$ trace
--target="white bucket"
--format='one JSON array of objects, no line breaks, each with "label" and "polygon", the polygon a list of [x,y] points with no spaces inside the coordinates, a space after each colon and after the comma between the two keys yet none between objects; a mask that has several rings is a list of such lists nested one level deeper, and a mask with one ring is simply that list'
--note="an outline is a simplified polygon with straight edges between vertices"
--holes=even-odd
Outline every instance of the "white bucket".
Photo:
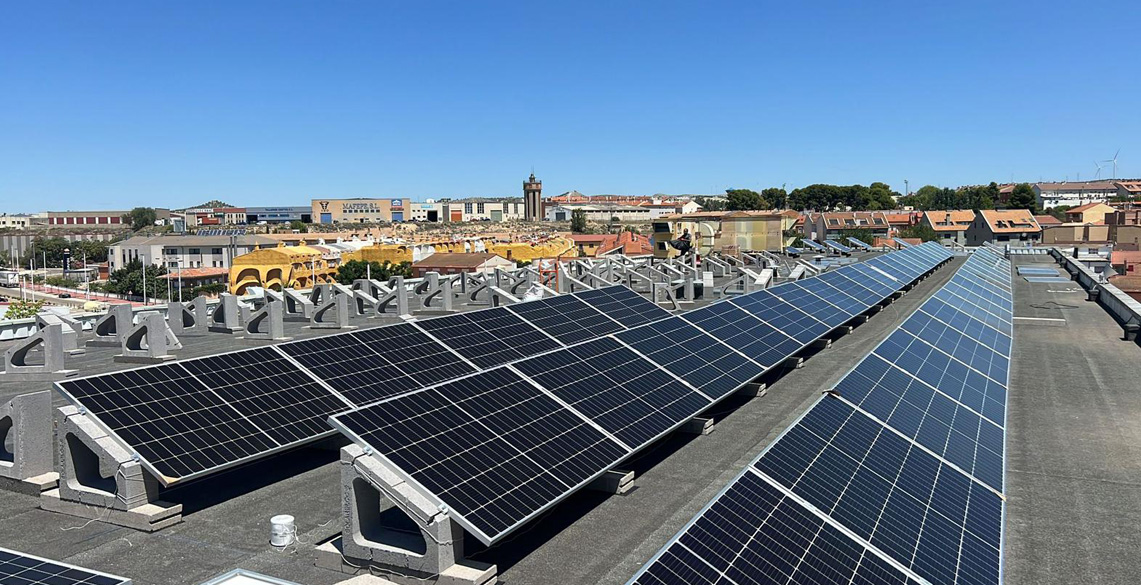
[{"label": "white bucket", "polygon": [[287,546],[293,543],[296,537],[296,531],[294,523],[295,518],[291,515],[279,515],[271,517],[271,528],[270,541],[272,546],[279,547]]}]

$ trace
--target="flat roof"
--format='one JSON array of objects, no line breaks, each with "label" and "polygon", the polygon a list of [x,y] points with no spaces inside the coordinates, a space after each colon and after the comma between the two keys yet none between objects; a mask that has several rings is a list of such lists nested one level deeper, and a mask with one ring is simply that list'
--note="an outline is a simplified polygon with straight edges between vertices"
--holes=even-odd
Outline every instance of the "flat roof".
[{"label": "flat roof", "polygon": [[[1121,327],[1073,283],[1034,284],[1013,278],[1016,320],[1007,435],[1007,496],[1005,584],[1101,582],[1130,583],[1141,571],[1141,532],[1141,398],[1136,381],[1141,378],[1141,347],[1120,340]],[[471,559],[498,564],[500,579],[511,584],[582,583],[624,583],[750,461],[930,295],[951,277],[963,258],[956,258],[899,300],[770,385],[764,397],[732,398],[714,407],[715,431],[706,437],[673,434],[652,445],[625,466],[637,473],[634,490],[620,497],[581,490],[501,544],[488,549],[471,540],[466,544]],[[184,504],[184,522],[152,534],[39,510],[36,498],[8,492],[0,493],[0,545],[131,578],[137,583],[198,583],[238,567],[309,585],[332,585],[349,577],[314,567],[311,544],[278,551],[268,545],[270,516],[291,513],[305,543],[321,542],[340,532],[340,471],[335,448],[312,446],[201,480],[163,494]],[[186,337],[180,359],[252,346],[232,336]],[[115,350],[95,349],[73,360],[83,375],[122,368],[107,358]],[[0,382],[0,399],[50,386]],[[318,334],[287,322],[287,334],[298,338]],[[1049,261],[1048,257],[1015,256],[1015,265]],[[354,319],[354,325],[385,324],[386,320]]]}]

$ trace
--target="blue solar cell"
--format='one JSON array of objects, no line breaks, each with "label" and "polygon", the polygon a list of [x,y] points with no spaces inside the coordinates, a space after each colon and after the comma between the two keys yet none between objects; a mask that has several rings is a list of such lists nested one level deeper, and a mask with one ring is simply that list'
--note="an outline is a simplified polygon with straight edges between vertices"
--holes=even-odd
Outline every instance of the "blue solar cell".
[{"label": "blue solar cell", "polygon": [[684,313],[681,317],[749,357],[764,367],[769,368],[783,361],[802,348],[804,344],[787,334],[751,315],[736,305],[728,302],[717,302],[702,308]]}]

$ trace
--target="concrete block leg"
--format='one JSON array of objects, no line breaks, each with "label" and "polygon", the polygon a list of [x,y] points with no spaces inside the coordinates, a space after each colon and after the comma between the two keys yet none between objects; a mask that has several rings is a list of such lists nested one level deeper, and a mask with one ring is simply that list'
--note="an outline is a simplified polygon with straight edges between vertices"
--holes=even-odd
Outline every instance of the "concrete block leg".
[{"label": "concrete block leg", "polygon": [[[55,323],[42,328],[36,333],[8,349],[4,355],[4,371],[0,375],[0,381],[29,381],[52,380],[75,375],[78,371],[65,369],[65,356],[62,323]],[[42,364],[30,364],[28,358],[30,353],[37,348],[42,349],[43,359]]]},{"label": "concrete block leg", "polygon": [[63,350],[66,355],[80,355],[85,353],[85,349],[79,346],[79,340],[82,330],[82,325],[77,321],[66,316],[49,313],[41,313],[36,316],[37,328],[43,328],[53,324],[60,324],[62,327],[62,332]]},{"label": "concrete block leg", "polygon": [[229,293],[222,293],[219,299],[219,303],[211,315],[209,322],[209,332],[226,333],[232,334],[241,330],[239,323],[239,317],[240,313],[237,297]]},{"label": "concrete block leg", "polygon": [[133,314],[130,304],[116,304],[110,306],[107,313],[98,319],[93,327],[93,339],[87,341],[86,346],[91,347],[120,347],[120,337],[129,330],[133,322]]},{"label": "concrete block leg", "polygon": [[207,299],[203,296],[199,296],[189,303],[173,302],[168,305],[168,325],[175,336],[180,337],[186,335],[195,336],[206,335],[209,331],[209,316],[207,304]]},{"label": "concrete block leg", "polygon": [[0,488],[31,495],[38,495],[42,492],[57,487],[58,475],[53,469],[51,395],[48,390],[34,393],[19,395],[0,405]]},{"label": "concrete block leg", "polygon": [[250,315],[245,324],[245,339],[256,340],[285,341],[293,339],[284,335],[284,302],[269,302]]},{"label": "concrete block leg", "polygon": [[495,582],[497,571],[496,566],[463,560],[463,529],[426,497],[399,477],[377,459],[367,454],[356,444],[341,449],[342,513],[342,535],[318,546],[316,565],[349,574],[390,573],[389,578],[399,583],[415,583],[436,577],[436,582],[475,585]]},{"label": "concrete block leg", "polygon": [[349,307],[350,295],[332,295],[314,310],[309,326],[314,329],[349,329],[350,308]]},{"label": "concrete block leg", "polygon": [[59,472],[59,488],[42,493],[40,503],[42,509],[97,520],[144,531],[151,532],[181,522],[182,505],[163,502],[157,498],[159,483],[141,464],[135,457],[73,405],[57,409],[55,419],[57,438],[57,468]]},{"label": "concrete block leg", "polygon": [[180,344],[171,331],[162,315],[158,313],[149,313],[142,317],[140,323],[132,328],[122,340],[122,353],[113,357],[115,362],[148,364],[159,363],[175,359],[169,350],[181,348]]},{"label": "concrete block leg", "polygon": [[287,320],[295,321],[308,321],[312,316],[314,305],[312,301],[304,295],[293,289],[286,289],[283,291],[284,311],[284,315]]}]

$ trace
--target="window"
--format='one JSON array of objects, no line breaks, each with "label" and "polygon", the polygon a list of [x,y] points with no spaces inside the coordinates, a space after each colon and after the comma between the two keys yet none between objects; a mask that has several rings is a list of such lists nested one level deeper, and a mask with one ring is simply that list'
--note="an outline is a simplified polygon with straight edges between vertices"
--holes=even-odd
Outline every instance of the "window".
[{"label": "window", "polygon": [[481,214],[485,213],[485,204],[481,202],[477,204],[477,213]]},{"label": "window", "polygon": [[211,250],[211,254],[216,255],[220,255],[224,252],[222,248],[212,248]]},{"label": "window", "polygon": [[194,255],[201,254],[201,252],[200,248],[191,248],[188,250],[188,254]]},{"label": "window", "polygon": [[470,214],[473,212],[472,209],[472,203],[465,203],[464,206],[464,210],[466,214]]},{"label": "window", "polygon": [[178,249],[174,248],[166,248],[163,252],[164,255],[178,255],[179,253]]}]

